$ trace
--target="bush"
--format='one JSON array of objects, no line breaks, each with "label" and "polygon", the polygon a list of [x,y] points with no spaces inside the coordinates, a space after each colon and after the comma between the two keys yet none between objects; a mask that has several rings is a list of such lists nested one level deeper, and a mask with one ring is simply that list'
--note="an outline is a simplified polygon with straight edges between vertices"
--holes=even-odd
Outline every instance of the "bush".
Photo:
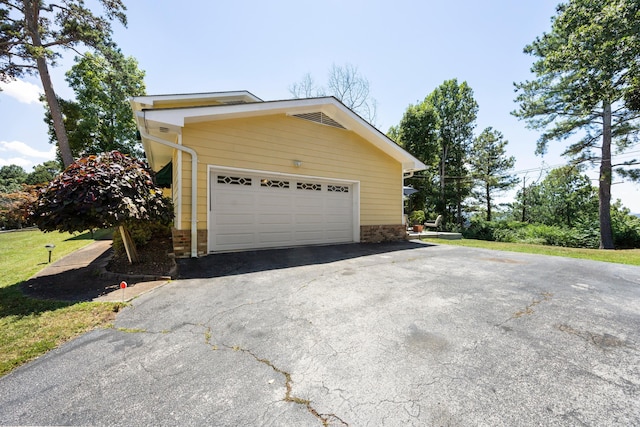
[{"label": "bush", "polygon": [[640,218],[631,215],[626,212],[612,212],[612,221],[613,237],[616,248],[640,248]]},{"label": "bush", "polygon": [[[134,220],[125,222],[125,227],[129,232],[133,241],[138,249],[143,248],[153,239],[164,238],[171,238],[171,226],[161,222],[147,221],[132,221]],[[116,229],[113,234],[113,247],[115,254],[125,254],[125,248],[122,239],[121,233]]]},{"label": "bush", "polygon": [[22,185],[22,190],[8,194],[0,193],[0,229],[20,229],[30,225],[29,218],[29,210],[31,205],[37,199],[36,186]]},{"label": "bush", "polygon": [[473,219],[470,226],[463,234],[465,238],[469,238],[511,243],[520,243],[539,244],[568,247],[597,248],[599,244],[599,230],[588,224],[573,228],[569,228],[540,224],[531,224],[514,221],[504,221],[488,222],[483,220]]},{"label": "bush", "polygon": [[516,236],[519,229],[528,225],[528,224],[515,221],[487,221],[479,217],[475,217],[470,220],[470,225],[467,229],[462,231],[464,237],[474,239],[505,242],[512,242],[517,241]]},{"label": "bush", "polygon": [[173,208],[169,200],[163,197],[161,188],[154,185],[149,171],[144,163],[115,151],[95,156],[90,156],[79,159],[42,189],[31,213],[31,218],[42,231],[57,231],[80,232],[92,229],[108,228],[125,223],[130,220],[148,220],[169,223],[173,218]]}]

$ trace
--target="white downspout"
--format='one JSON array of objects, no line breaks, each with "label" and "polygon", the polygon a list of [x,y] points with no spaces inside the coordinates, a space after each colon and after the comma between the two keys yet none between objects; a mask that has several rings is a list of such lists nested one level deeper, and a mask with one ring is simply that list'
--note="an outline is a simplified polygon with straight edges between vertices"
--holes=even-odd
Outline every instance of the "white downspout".
[{"label": "white downspout", "polygon": [[191,258],[198,258],[197,233],[197,174],[198,162],[197,153],[192,149],[188,147],[168,141],[162,139],[149,134],[139,128],[141,136],[146,139],[153,141],[190,154],[192,163],[191,179],[192,183],[191,194]]}]

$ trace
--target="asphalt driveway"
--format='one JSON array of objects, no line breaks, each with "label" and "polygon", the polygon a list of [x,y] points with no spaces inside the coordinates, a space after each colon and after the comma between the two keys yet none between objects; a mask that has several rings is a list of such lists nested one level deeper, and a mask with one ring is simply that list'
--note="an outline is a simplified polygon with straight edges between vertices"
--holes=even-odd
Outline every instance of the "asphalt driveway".
[{"label": "asphalt driveway", "polygon": [[135,300],[118,317],[114,329],[92,331],[0,379],[0,424],[128,425],[305,426],[323,425],[386,426],[640,425],[640,267],[419,243],[376,245],[351,245],[217,255],[181,263],[182,278]]}]

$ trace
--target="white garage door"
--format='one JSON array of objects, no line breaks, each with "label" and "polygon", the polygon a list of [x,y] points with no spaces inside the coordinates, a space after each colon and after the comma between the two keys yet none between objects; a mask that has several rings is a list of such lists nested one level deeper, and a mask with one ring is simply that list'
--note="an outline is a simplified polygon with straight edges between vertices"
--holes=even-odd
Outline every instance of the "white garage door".
[{"label": "white garage door", "polygon": [[350,242],[354,241],[354,189],[352,183],[328,182],[303,178],[275,176],[234,172],[221,172],[213,171],[211,175],[211,193],[209,246],[212,251],[229,251],[247,249]]}]

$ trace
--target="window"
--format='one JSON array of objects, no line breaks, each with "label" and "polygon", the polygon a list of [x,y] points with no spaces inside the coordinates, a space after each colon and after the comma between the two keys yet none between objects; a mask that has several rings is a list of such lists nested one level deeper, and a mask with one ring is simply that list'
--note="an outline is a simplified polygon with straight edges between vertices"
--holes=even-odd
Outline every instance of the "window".
[{"label": "window", "polygon": [[332,185],[328,185],[328,186],[327,190],[330,192],[336,192],[347,193],[349,192],[349,188],[348,186]]},{"label": "window", "polygon": [[247,177],[243,177],[223,176],[219,175],[218,177],[217,175],[217,183],[221,184],[240,185],[247,186],[251,186],[252,180],[252,179]]},{"label": "window", "polygon": [[297,189],[303,190],[316,191],[321,191],[321,184],[311,183],[298,182],[297,185]]},{"label": "window", "polygon": [[290,184],[289,181],[274,180],[266,179],[261,179],[260,184],[261,182],[261,187],[278,188],[288,189]]}]

